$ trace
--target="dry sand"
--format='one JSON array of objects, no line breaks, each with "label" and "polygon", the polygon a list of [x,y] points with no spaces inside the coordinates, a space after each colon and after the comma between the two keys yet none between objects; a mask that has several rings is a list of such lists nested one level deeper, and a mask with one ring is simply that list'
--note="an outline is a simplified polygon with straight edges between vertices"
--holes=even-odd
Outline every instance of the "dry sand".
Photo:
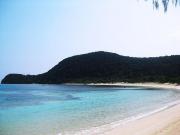
[{"label": "dry sand", "polygon": [[[162,111],[146,117],[133,121],[127,123],[123,125],[120,125],[104,133],[101,134],[106,135],[180,135],[180,104],[179,104],[167,109],[166,109]],[[101,84],[87,84],[90,85],[94,85],[121,86],[135,86],[156,88],[160,88],[176,90],[180,90],[180,85],[175,84],[171,84],[167,83],[166,84],[154,83],[112,83],[103,83]]]},{"label": "dry sand", "polygon": [[[104,132],[105,133],[95,134],[98,135],[180,135],[180,104],[176,104],[178,105],[174,105],[174,106],[164,110],[153,114],[143,118],[128,122],[124,124],[121,124],[117,126],[116,127]],[[156,83],[126,83],[120,82],[122,83],[108,83],[88,84],[84,84],[87,85],[91,85],[102,86],[100,85],[107,86],[136,86],[141,87],[160,88],[166,89],[179,90],[180,92],[180,85],[174,84],[164,83],[166,84]],[[77,85],[83,85],[81,84],[74,84]],[[90,135],[94,135],[93,133]]]},{"label": "dry sand", "polygon": [[173,107],[157,113],[141,119],[129,122],[123,125],[121,125],[111,130],[104,133],[104,135],[180,135],[180,105],[177,105]]}]

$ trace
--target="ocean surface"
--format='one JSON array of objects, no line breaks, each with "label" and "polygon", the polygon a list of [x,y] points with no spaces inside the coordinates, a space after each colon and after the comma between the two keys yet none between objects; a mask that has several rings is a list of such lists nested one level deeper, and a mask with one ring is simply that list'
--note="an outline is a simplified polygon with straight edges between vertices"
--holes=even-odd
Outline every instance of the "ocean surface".
[{"label": "ocean surface", "polygon": [[54,135],[75,134],[79,134],[92,135],[89,133],[95,132],[99,132],[115,126],[118,124],[144,116],[173,105],[177,103],[180,98],[180,94],[178,91],[167,89],[160,89],[137,87],[116,87],[94,86],[60,85],[34,85],[0,85],[0,135]]}]

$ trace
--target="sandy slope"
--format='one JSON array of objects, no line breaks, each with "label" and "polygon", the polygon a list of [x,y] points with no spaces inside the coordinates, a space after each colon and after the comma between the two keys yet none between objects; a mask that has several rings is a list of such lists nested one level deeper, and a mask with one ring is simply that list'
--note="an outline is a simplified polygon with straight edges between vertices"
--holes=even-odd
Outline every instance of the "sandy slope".
[{"label": "sandy slope", "polygon": [[[141,119],[130,122],[123,125],[119,125],[119,126],[111,130],[104,133],[102,134],[105,135],[180,135],[180,105],[177,105],[170,108],[160,112],[154,114],[143,118]],[[116,86],[135,86],[156,88],[160,88],[176,90],[180,90],[180,85],[175,84],[171,84],[165,83],[167,84],[153,83],[109,83],[104,83],[102,84],[87,84],[90,85],[104,85],[111,86],[109,85]]]},{"label": "sandy slope", "polygon": [[[175,106],[165,110],[141,119],[127,123],[124,125],[120,125],[120,126],[113,129],[112,130],[105,133],[103,134],[106,135],[180,135],[180,105],[177,105]],[[127,83],[115,83],[113,84],[102,84],[105,85],[112,85],[131,86],[140,86],[145,87],[162,88],[176,90],[180,90],[180,86],[176,84],[168,84],[150,83],[131,83],[133,84]]]},{"label": "sandy slope", "polygon": [[[134,121],[128,122],[122,125],[122,124],[110,130],[100,134],[101,135],[180,135],[180,104],[178,104],[174,106],[154,114],[142,118]],[[171,84],[165,83],[167,84],[153,83],[126,83],[120,82],[122,83],[108,83],[88,84],[84,84],[87,85],[95,85],[99,86],[103,85],[104,86],[136,86],[141,87],[160,88],[176,90],[180,90],[180,85],[175,84]],[[76,85],[83,85],[81,84],[73,84]],[[93,132],[92,135],[94,135]]]},{"label": "sandy slope", "polygon": [[104,135],[180,135],[180,105],[177,105],[173,107],[157,113],[144,118],[127,123],[123,125],[121,125],[109,131],[104,133]]}]

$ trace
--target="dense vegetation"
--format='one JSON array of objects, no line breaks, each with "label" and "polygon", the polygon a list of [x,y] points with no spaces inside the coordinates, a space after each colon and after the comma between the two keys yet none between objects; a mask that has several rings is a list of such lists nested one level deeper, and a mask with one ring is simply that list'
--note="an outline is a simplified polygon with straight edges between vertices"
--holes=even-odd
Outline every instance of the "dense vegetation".
[{"label": "dense vegetation", "polygon": [[2,83],[35,83],[48,84],[71,83],[86,83],[109,82],[163,82],[180,83],[180,56],[176,55],[177,56],[151,57],[153,58],[139,58],[123,56],[114,53],[104,52],[96,52],[70,57],[65,59],[58,64],[47,72],[43,74],[35,75],[30,75],[10,74],[5,77],[2,81]]},{"label": "dense vegetation", "polygon": [[170,5],[175,7],[180,6],[180,0],[145,0],[145,1],[151,2],[153,6],[154,10],[155,9],[163,8],[165,13],[166,12],[167,12],[169,5]]},{"label": "dense vegetation", "polygon": [[173,7],[174,4],[175,7],[179,5],[180,5],[180,0],[146,0],[144,1],[148,1],[152,2],[153,6],[155,9],[160,9],[158,8],[163,7],[164,8],[164,12],[167,12],[169,4],[170,4],[171,1]]}]

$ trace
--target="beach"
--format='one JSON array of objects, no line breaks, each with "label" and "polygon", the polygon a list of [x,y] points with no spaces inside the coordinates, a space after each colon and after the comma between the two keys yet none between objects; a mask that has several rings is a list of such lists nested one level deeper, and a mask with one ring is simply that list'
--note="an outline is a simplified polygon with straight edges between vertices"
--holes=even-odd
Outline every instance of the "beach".
[{"label": "beach", "polygon": [[[121,124],[110,130],[103,133],[103,135],[180,135],[180,105],[179,103],[177,104],[153,114],[146,117],[143,117],[139,119],[125,123],[126,124]],[[111,83],[107,83],[103,84],[88,84],[91,85],[96,85],[115,86],[136,86],[141,87],[160,88],[176,90],[180,91],[180,86],[176,84],[171,84],[165,83],[167,84],[153,83],[117,83],[109,84]]]},{"label": "beach", "polygon": [[[157,88],[166,89],[179,90],[180,92],[180,85],[176,84],[166,83],[129,83],[122,82],[118,83],[95,83],[85,84],[88,85],[103,86],[117,86],[132,87],[142,87]],[[78,85],[77,83],[76,85]]]},{"label": "beach", "polygon": [[111,130],[104,133],[104,135],[122,135],[120,134],[127,135],[179,135],[180,133],[180,105],[177,105],[173,107],[157,113],[141,119],[129,122],[123,125],[118,126],[115,128]]}]

